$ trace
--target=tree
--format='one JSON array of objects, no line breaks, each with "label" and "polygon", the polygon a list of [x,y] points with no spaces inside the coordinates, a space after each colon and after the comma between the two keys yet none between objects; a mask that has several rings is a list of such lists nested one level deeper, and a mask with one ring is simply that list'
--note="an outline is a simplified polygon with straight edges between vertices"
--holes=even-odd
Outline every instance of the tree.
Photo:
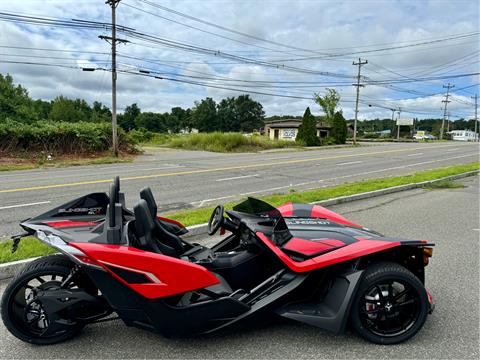
[{"label": "tree", "polygon": [[263,126],[264,122],[264,113],[262,105],[258,102],[254,101],[248,94],[238,96],[235,101],[235,108],[237,121],[240,125],[240,131],[245,132],[251,132],[257,130]]},{"label": "tree", "polygon": [[135,120],[135,124],[136,128],[142,128],[154,132],[164,133],[168,131],[165,115],[157,113],[149,112],[142,112]]},{"label": "tree", "polygon": [[52,106],[52,102],[48,101],[44,101],[40,99],[33,101],[33,106],[36,116],[37,119],[42,120],[48,119]]},{"label": "tree", "polygon": [[316,122],[315,118],[311,113],[308,106],[303,116],[301,125],[300,126],[296,137],[296,141],[303,142],[307,146],[316,146],[320,145],[320,140],[317,135]]},{"label": "tree", "polygon": [[13,78],[9,75],[4,76],[0,74],[0,121],[8,118],[22,122],[30,122],[38,119],[35,111],[33,102],[29,96],[27,90],[20,85],[15,86],[13,83]]},{"label": "tree", "polygon": [[135,102],[125,108],[124,112],[118,116],[118,123],[120,127],[127,131],[134,129],[136,125],[136,121],[137,117],[141,114],[141,110],[140,109]]},{"label": "tree", "polygon": [[189,120],[187,118],[189,114],[186,110],[180,107],[175,107],[171,109],[171,113],[167,115],[167,125],[170,132],[175,133],[179,133],[181,130],[185,130],[189,131],[191,127],[188,125]]},{"label": "tree", "polygon": [[96,101],[94,101],[92,109],[92,114],[91,121],[96,122],[110,121],[112,115],[110,109],[106,106],[100,102]]},{"label": "tree", "polygon": [[55,121],[77,122],[80,121],[92,121],[92,109],[84,99],[78,99],[72,100],[61,95],[56,97],[52,104],[51,110],[49,114],[49,119]]},{"label": "tree", "polygon": [[218,121],[216,103],[212,98],[208,97],[199,102],[195,102],[195,106],[193,110],[192,117],[194,125],[199,131],[204,132],[211,132],[219,130],[219,126]]},{"label": "tree", "polygon": [[218,130],[225,132],[232,131],[240,131],[240,124],[237,118],[236,110],[235,105],[235,97],[230,97],[222,100],[218,105],[217,114],[220,127]]},{"label": "tree", "polygon": [[332,127],[330,132],[330,136],[333,140],[335,144],[344,144],[346,143],[347,133],[347,125],[342,113],[339,111],[334,114],[332,123]]},{"label": "tree", "polygon": [[240,131],[245,132],[251,132],[258,129],[263,126],[264,120],[264,112],[261,104],[251,99],[249,95],[241,95],[236,98],[232,97],[224,99],[219,103],[217,113],[219,126],[218,130],[225,131],[236,132]]},{"label": "tree", "polygon": [[332,122],[338,105],[340,100],[340,94],[334,89],[326,88],[327,94],[323,97],[316,93],[314,95],[314,100],[317,104],[321,106],[324,112],[326,117],[326,121],[330,123]]}]

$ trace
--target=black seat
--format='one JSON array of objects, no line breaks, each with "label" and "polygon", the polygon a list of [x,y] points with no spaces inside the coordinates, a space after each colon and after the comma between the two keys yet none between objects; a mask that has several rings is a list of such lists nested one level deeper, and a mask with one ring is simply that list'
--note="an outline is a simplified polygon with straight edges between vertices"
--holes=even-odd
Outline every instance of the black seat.
[{"label": "black seat", "polygon": [[181,238],[177,235],[171,232],[169,228],[157,218],[157,205],[152,193],[151,189],[147,187],[140,191],[140,195],[141,199],[145,201],[152,219],[157,229],[156,230],[160,235],[163,243],[174,249],[177,253],[178,256],[185,252],[185,247]]},{"label": "black seat", "polygon": [[168,244],[165,239],[171,236],[170,241],[174,235],[169,233],[160,227],[154,222],[147,204],[145,200],[141,199],[134,207],[135,225],[136,236],[139,242],[138,247],[144,250],[179,258],[182,252],[179,252],[173,247]]},{"label": "black seat", "polygon": [[140,191],[140,196],[147,204],[153,221],[157,229],[157,231],[161,236],[162,242],[175,250],[178,258],[181,256],[193,261],[198,261],[213,257],[214,253],[212,250],[204,246],[197,244],[190,244],[182,240],[178,235],[173,232],[173,228],[169,228],[169,224],[160,221],[157,217],[157,204],[152,191],[148,186]]},{"label": "black seat", "polygon": [[145,200],[147,203],[151,213],[153,217],[157,219],[166,230],[172,233],[177,235],[181,235],[187,232],[184,228],[180,229],[174,225],[167,222],[163,221],[158,220],[157,216],[158,207],[152,191],[148,186],[140,191],[140,198]]},{"label": "black seat", "polygon": [[157,205],[152,192],[148,186],[140,191],[140,196],[147,204],[152,218],[155,224],[163,234],[163,241],[168,245],[176,250],[179,254],[184,253],[185,249],[182,239],[176,234],[174,232],[173,228],[169,227],[169,224],[162,223],[157,217]]}]

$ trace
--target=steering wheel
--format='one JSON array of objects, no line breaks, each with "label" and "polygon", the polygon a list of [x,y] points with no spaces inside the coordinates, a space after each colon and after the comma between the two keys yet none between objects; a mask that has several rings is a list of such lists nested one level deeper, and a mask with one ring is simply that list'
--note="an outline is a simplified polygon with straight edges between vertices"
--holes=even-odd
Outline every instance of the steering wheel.
[{"label": "steering wheel", "polygon": [[223,224],[224,222],[224,218],[223,214],[224,212],[224,208],[222,205],[218,205],[214,210],[211,215],[208,224],[208,234],[210,235],[214,235],[220,228]]}]

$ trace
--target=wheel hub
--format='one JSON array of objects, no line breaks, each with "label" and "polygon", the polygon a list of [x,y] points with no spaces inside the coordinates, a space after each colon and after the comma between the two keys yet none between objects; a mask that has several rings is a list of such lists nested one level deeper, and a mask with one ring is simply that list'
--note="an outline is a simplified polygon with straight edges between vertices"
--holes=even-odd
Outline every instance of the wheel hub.
[{"label": "wheel hub", "polygon": [[393,306],[390,302],[387,302],[385,305],[385,309],[388,313],[389,312],[392,310]]}]

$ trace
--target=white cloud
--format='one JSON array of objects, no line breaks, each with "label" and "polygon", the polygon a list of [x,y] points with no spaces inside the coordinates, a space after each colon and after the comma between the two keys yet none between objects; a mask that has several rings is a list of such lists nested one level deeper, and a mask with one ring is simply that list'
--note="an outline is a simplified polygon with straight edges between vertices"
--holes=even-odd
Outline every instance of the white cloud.
[{"label": "white cloud", "polygon": [[[447,35],[479,31],[479,10],[475,3],[470,1],[441,2],[433,0],[396,2],[386,1],[264,1],[172,1],[161,4],[188,14],[256,36],[306,49],[316,49],[325,53],[343,53],[402,44],[418,40],[439,38]],[[118,56],[121,69],[146,68],[171,77],[175,75],[214,76],[246,80],[345,82],[348,86],[337,87],[342,96],[342,109],[347,117],[353,117],[355,88],[349,85],[352,80],[329,78],[279,70],[257,65],[241,64],[218,57],[203,55],[150,44],[140,47],[141,41],[127,37],[132,43],[119,47],[120,55],[153,60],[149,63]],[[148,6],[134,0],[122,0],[118,8],[118,23],[144,32],[173,40],[262,60],[290,59],[313,54],[260,41],[206,26]],[[445,43],[431,44],[425,47],[401,49],[389,52],[361,54],[371,62],[362,69],[363,74],[373,79],[391,79],[401,77],[388,71],[389,69],[403,75],[444,74],[460,72],[474,72],[479,70],[477,37]],[[60,94],[110,104],[110,73],[101,71],[89,72],[73,69],[1,63],[0,73],[12,73],[16,82],[26,86],[33,97],[51,99]],[[120,109],[135,101],[143,110],[166,111],[175,106],[190,107],[197,100],[209,95],[218,101],[223,97],[239,95],[235,91],[216,89],[137,76],[120,74],[118,84],[118,105]],[[98,32],[23,26],[0,22],[0,45],[109,52],[109,45],[97,38]],[[442,96],[421,96],[371,85],[361,89],[360,118],[379,117],[390,117],[391,111],[368,106],[369,101],[387,107],[399,106],[412,110],[441,115]],[[110,11],[103,1],[46,1],[25,0],[14,2],[2,2],[3,11],[54,17],[110,21]],[[0,60],[46,62],[76,66],[108,66],[109,55],[92,55],[63,52],[45,52],[2,48]],[[320,115],[320,108],[309,99],[294,99],[252,94],[253,98],[263,103],[267,115],[280,114],[301,115],[307,106]],[[353,75],[357,72],[351,61],[359,56],[353,54],[328,60],[316,59],[285,63],[292,66]],[[325,87],[288,89],[284,83],[275,88],[261,87],[257,83],[255,91],[300,96],[310,98],[314,91],[323,92]],[[250,46],[200,32],[135,10],[126,5],[135,6],[168,18],[251,44]],[[457,92],[457,100],[449,103],[451,113],[467,117],[472,112],[468,92]],[[397,85],[405,89],[419,91],[424,94],[442,93],[442,81]],[[478,77],[474,79],[456,79],[457,89],[478,82]],[[32,55],[63,57],[59,59],[30,58]],[[205,83],[209,79],[189,79]],[[227,82],[221,82],[221,86],[228,87]]]}]

